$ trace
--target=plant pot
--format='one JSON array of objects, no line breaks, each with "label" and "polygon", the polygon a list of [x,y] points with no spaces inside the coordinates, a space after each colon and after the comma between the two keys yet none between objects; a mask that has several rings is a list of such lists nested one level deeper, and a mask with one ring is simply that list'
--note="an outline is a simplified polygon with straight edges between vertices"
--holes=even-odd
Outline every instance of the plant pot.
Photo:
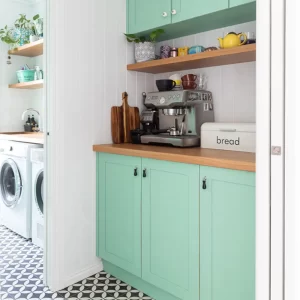
[{"label": "plant pot", "polygon": [[35,42],[39,40],[39,36],[34,35],[30,35],[30,43],[31,43]]},{"label": "plant pot", "polygon": [[155,59],[155,44],[151,42],[146,42],[142,43],[136,43],[135,46],[135,58],[136,62],[141,62],[150,61]]}]

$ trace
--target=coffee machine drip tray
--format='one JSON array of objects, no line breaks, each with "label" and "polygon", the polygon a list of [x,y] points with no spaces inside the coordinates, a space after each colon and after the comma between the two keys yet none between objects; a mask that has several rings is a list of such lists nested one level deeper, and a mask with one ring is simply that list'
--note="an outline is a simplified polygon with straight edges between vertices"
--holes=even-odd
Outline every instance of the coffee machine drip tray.
[{"label": "coffee machine drip tray", "polygon": [[182,148],[189,147],[195,147],[200,146],[200,137],[195,135],[174,136],[167,135],[161,134],[157,134],[159,135],[142,135],[141,138],[141,143],[144,144],[161,145],[179,147],[184,147]]}]

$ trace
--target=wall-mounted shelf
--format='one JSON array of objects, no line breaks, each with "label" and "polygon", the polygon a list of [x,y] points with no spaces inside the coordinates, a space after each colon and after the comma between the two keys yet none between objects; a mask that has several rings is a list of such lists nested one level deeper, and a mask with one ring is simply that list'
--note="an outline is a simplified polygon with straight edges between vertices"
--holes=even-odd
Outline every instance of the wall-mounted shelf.
[{"label": "wall-mounted shelf", "polygon": [[38,81],[33,81],[21,83],[13,84],[9,85],[9,88],[20,89],[39,89],[43,88],[43,80],[36,80]]},{"label": "wall-mounted shelf", "polygon": [[233,64],[255,61],[256,59],[256,44],[247,45],[228,49],[223,49],[207,52],[190,55],[164,59],[156,60],[128,65],[126,70],[133,71],[142,72],[155,74],[200,68]]},{"label": "wall-mounted shelf", "polygon": [[9,51],[8,54],[10,55],[14,55],[30,57],[35,57],[43,54],[43,46],[44,40],[42,39],[37,41],[14,49]]}]

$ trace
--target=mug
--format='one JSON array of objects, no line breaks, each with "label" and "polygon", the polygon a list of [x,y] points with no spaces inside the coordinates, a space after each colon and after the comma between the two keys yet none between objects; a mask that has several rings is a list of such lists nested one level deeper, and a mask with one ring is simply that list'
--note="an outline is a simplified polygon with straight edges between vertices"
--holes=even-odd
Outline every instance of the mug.
[{"label": "mug", "polygon": [[192,74],[188,74],[184,76],[180,79],[183,81],[196,81],[198,77],[197,75]]},{"label": "mug", "polygon": [[167,45],[163,45],[162,47],[161,45],[160,51],[160,55],[161,59],[169,58],[170,57],[171,47]]},{"label": "mug", "polygon": [[174,74],[168,78],[176,82],[176,86],[181,86],[182,82],[180,74]]}]

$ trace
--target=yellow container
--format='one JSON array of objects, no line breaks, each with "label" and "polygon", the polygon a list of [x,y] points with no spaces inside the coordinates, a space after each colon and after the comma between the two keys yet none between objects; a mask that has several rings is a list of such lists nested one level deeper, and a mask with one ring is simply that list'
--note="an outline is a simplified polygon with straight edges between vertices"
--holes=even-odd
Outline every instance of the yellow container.
[{"label": "yellow container", "polygon": [[188,52],[189,48],[187,47],[181,47],[183,48],[179,48],[178,51],[178,56],[183,56],[188,55]]}]

